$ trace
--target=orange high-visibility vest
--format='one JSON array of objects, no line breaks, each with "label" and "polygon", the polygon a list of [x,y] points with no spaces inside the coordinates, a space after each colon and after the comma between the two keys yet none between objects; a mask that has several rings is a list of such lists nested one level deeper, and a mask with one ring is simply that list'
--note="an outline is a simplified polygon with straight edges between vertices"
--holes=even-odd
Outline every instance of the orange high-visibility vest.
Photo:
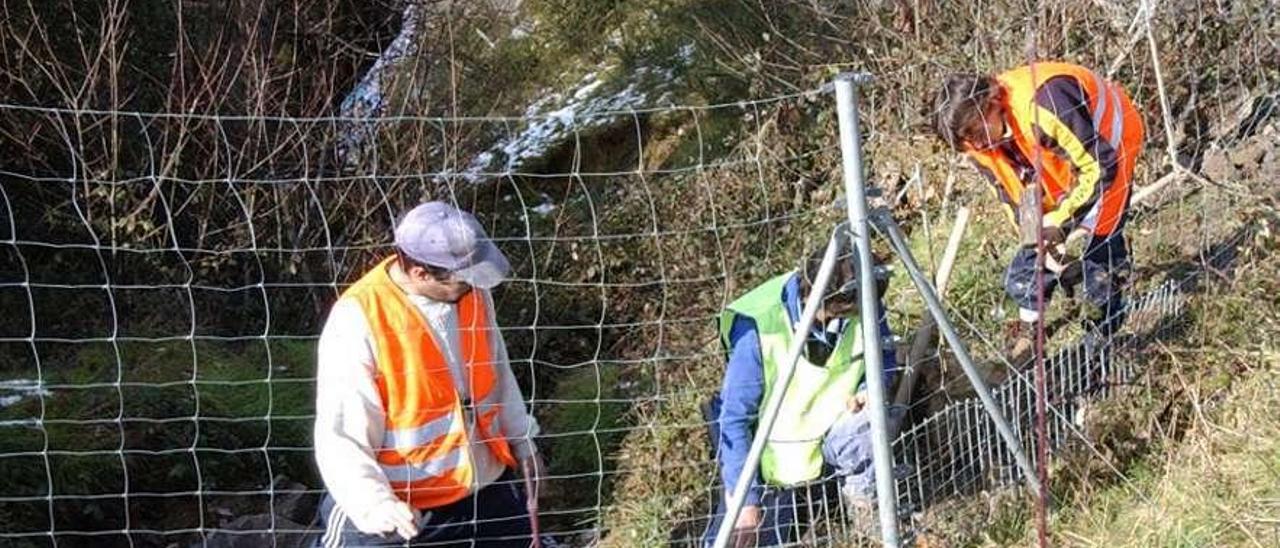
[{"label": "orange high-visibility vest", "polygon": [[472,402],[464,406],[448,367],[419,310],[392,281],[387,270],[394,258],[387,258],[342,294],[358,302],[368,323],[374,344],[377,385],[385,413],[385,435],[375,456],[396,495],[415,508],[435,508],[460,500],[471,493],[474,475],[467,421],[475,419],[475,433],[499,461],[512,468],[516,463],[499,423],[501,390],[497,390],[488,330],[496,328],[488,316],[486,304],[478,289],[471,290],[456,303],[461,355]]},{"label": "orange high-visibility vest", "polygon": [[[1042,205],[1044,213],[1052,212],[1074,187],[1076,183],[1072,160],[1037,144],[1034,129],[1037,120],[1035,95],[1040,86],[1054,77],[1069,76],[1078,82],[1086,96],[1096,132],[1116,150],[1119,163],[1115,178],[1082,220],[1082,225],[1098,235],[1108,235],[1119,225],[1128,206],[1132,176],[1143,139],[1143,127],[1140,115],[1123,89],[1116,84],[1106,81],[1087,68],[1072,64],[1057,62],[1039,62],[1034,64],[1034,82],[1032,66],[1019,67],[996,77],[1007,93],[1008,120],[1015,144],[1025,157],[1034,163],[1038,155],[1041,161],[1040,174],[1044,191]],[[1015,208],[1020,202],[1024,184],[1008,161],[999,150],[977,150],[969,148],[965,151],[978,163],[993,173]],[[1040,118],[1053,115],[1041,110]]]}]

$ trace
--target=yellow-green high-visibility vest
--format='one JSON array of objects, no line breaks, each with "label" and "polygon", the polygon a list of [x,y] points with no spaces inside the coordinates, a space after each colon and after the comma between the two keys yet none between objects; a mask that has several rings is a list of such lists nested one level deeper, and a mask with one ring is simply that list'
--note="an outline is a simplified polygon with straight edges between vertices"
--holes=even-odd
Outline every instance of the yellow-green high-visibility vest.
[{"label": "yellow-green high-visibility vest", "polygon": [[[824,366],[814,365],[801,355],[761,458],[761,476],[765,483],[778,486],[791,486],[816,479],[820,476],[823,462],[821,447],[825,434],[845,410],[849,397],[855,393],[864,373],[860,320],[852,317],[842,332],[835,348]],[[771,279],[731,303],[720,317],[720,334],[726,348],[730,347],[729,334],[735,317],[740,315],[754,320],[759,335],[764,377],[764,392],[761,406],[770,399],[782,370],[789,365],[787,353],[792,341],[792,323],[782,300],[783,287],[795,273],[791,272]]]}]

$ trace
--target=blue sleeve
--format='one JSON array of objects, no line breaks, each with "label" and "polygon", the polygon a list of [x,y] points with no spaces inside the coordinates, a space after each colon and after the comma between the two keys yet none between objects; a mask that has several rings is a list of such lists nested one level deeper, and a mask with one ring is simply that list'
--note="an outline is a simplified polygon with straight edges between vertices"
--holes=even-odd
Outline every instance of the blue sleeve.
[{"label": "blue sleeve", "polygon": [[[893,342],[893,333],[889,326],[887,314],[882,303],[880,303],[880,316],[878,321],[882,352],[883,384],[887,392],[890,388],[898,368],[896,358],[896,346]],[[866,390],[866,380],[864,375],[863,381],[859,385],[858,391]]]},{"label": "blue sleeve", "polygon": [[[753,320],[739,316],[735,320],[730,330],[728,363],[720,395],[722,402],[719,416],[720,432],[718,443],[718,453],[722,480],[726,490],[731,492],[736,486],[736,481],[746,461],[753,436],[764,390],[763,367],[759,337]],[[758,471],[746,496],[746,505],[759,505],[762,490]]]}]

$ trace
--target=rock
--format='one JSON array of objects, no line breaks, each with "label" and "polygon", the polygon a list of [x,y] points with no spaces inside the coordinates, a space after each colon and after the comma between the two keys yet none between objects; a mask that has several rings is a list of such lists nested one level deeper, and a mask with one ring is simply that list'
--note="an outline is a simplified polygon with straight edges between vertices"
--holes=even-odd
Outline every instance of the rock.
[{"label": "rock", "polygon": [[291,481],[281,475],[276,481],[274,487],[277,492],[274,501],[274,511],[276,515],[298,523],[309,523],[315,518],[320,498],[320,493],[310,492],[307,486]]},{"label": "rock", "polygon": [[215,511],[227,519],[220,520],[219,531],[209,536],[208,546],[220,548],[231,548],[267,546],[291,547],[296,546],[311,546],[312,542],[322,531],[309,525],[315,522],[320,495],[302,484],[292,481],[284,475],[278,475],[272,486],[275,492],[273,501],[274,523],[271,514],[266,513],[237,515],[251,510],[244,508],[220,508]]},{"label": "rock", "polygon": [[1239,175],[1231,159],[1226,151],[1217,147],[1206,152],[1201,163],[1201,171],[1205,177],[1216,182],[1223,182],[1237,180]]},{"label": "rock", "polygon": [[1262,160],[1257,169],[1255,180],[1273,184],[1280,180],[1280,143],[1277,143],[1274,147],[1269,150]]},{"label": "rock", "polygon": [[1268,140],[1260,136],[1256,136],[1241,143],[1237,146],[1232,148],[1229,154],[1232,163],[1238,168],[1244,171],[1246,175],[1259,165],[1269,150],[1273,148],[1274,144],[1267,142]]},{"label": "rock", "polygon": [[241,516],[224,525],[222,530],[211,535],[203,546],[211,548],[255,548],[263,546],[296,547],[311,546],[316,538],[321,534],[321,530],[297,523],[277,516],[272,524],[271,516],[264,514]]}]

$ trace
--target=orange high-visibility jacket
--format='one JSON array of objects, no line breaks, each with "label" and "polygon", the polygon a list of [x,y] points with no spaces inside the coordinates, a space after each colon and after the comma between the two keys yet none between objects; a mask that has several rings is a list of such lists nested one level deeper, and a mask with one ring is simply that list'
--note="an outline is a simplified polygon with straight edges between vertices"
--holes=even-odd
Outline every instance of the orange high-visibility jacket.
[{"label": "orange high-visibility jacket", "polygon": [[[387,270],[393,258],[387,258],[342,294],[355,300],[365,315],[374,342],[376,382],[386,416],[385,435],[376,457],[394,492],[414,508],[435,508],[460,500],[471,493],[474,475],[470,452],[472,443],[484,443],[499,461],[513,469],[517,463],[499,425],[501,396],[491,354],[489,331],[495,327],[487,313],[486,302],[478,289],[471,290],[456,303],[461,355],[471,398],[465,403],[456,389],[450,370],[419,311],[391,279]],[[481,440],[468,439],[468,420],[475,420],[474,432]]]},{"label": "orange high-visibility jacket", "polygon": [[[1015,148],[1033,165],[1039,157],[1043,195],[1042,208],[1049,223],[1061,227],[1072,221],[1098,235],[1108,235],[1119,227],[1128,206],[1134,166],[1141,149],[1144,131],[1140,115],[1123,89],[1081,66],[1058,62],[1038,62],[1031,66],[1020,67],[996,76],[1007,94],[1007,121]],[[1037,92],[1051,79],[1063,76],[1071,77],[1083,90],[1096,139],[1084,140],[1061,119],[1068,114],[1079,115],[1078,105],[1046,105],[1037,101]],[[995,179],[998,193],[1016,212],[1025,184],[1005,153],[999,147],[986,150],[967,149],[966,153]],[[1100,147],[1109,147],[1116,153],[1109,155],[1117,165],[1099,165]]]}]

